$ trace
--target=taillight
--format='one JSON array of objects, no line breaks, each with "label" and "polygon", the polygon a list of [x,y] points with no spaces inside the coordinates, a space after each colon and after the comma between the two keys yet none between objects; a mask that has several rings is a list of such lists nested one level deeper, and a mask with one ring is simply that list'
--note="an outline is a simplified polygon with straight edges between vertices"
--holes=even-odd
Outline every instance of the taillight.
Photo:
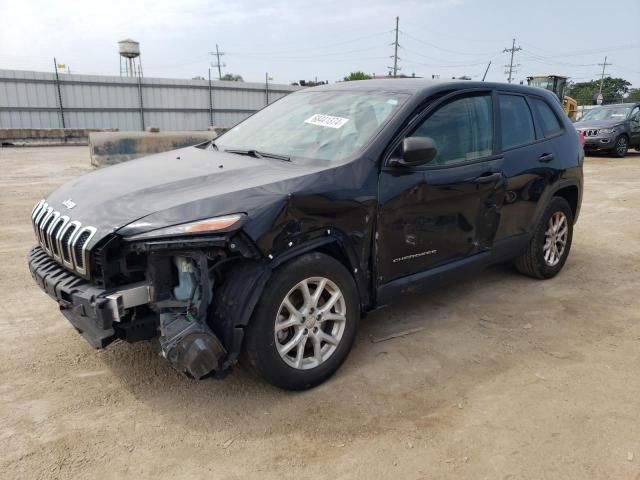
[{"label": "taillight", "polygon": [[584,146],[586,142],[584,133],[580,131],[578,131],[579,139],[582,147],[584,147]]}]

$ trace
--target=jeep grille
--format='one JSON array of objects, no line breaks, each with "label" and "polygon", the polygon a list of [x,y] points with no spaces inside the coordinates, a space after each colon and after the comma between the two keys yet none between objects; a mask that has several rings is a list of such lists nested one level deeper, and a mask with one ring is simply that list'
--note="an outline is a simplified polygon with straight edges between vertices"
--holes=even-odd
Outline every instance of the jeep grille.
[{"label": "jeep grille", "polygon": [[91,226],[83,226],[79,221],[73,221],[67,216],[55,211],[43,199],[32,209],[32,221],[36,238],[41,247],[60,264],[84,276],[88,276],[88,252],[86,247],[97,230]]}]

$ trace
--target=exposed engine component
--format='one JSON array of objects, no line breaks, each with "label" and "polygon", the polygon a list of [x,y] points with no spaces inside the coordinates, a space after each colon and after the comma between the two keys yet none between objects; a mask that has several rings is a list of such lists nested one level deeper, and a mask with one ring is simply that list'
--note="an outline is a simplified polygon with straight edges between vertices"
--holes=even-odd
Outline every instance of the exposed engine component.
[{"label": "exposed engine component", "polygon": [[172,258],[177,271],[178,282],[173,289],[174,300],[170,302],[171,306],[163,309],[160,313],[160,335],[159,342],[161,354],[170,361],[177,370],[195,379],[200,379],[213,372],[219,370],[222,362],[227,353],[218,339],[208,326],[205,317],[193,313],[192,308],[197,312],[203,311],[200,304],[205,301],[207,307],[210,302],[213,284],[208,278],[208,271],[202,271],[190,257],[179,256]]}]

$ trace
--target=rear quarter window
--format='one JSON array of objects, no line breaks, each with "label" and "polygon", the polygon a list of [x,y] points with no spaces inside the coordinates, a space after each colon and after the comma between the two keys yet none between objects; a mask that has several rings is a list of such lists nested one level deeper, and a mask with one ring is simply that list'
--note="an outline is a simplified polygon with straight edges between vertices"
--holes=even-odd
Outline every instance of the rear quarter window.
[{"label": "rear quarter window", "polygon": [[563,131],[562,125],[556,115],[548,104],[543,100],[535,98],[530,98],[531,104],[536,116],[538,122],[545,137],[553,136]]},{"label": "rear quarter window", "polygon": [[499,94],[499,100],[501,120],[502,148],[504,150],[533,143],[535,140],[535,133],[532,115],[524,96],[516,95]]}]

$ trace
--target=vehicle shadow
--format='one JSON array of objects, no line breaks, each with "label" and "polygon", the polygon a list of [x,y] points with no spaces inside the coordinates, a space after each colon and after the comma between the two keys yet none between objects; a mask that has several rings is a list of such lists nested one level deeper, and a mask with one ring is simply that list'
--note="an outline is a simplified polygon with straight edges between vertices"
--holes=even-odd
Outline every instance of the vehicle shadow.
[{"label": "vehicle shadow", "polygon": [[640,151],[634,150],[630,150],[626,153],[625,157],[621,158],[615,157],[610,154],[606,152],[593,152],[585,153],[586,158],[608,158],[612,160],[623,160],[630,157],[640,157]]},{"label": "vehicle shadow", "polygon": [[[483,305],[494,305],[504,295],[497,292],[505,287],[532,282],[516,273],[511,266],[499,265],[489,269],[481,276],[475,276],[424,295],[409,295],[395,304],[371,313],[362,319],[358,336],[352,352],[336,375],[321,386],[306,392],[288,392],[273,387],[258,379],[241,367],[237,367],[224,379],[191,380],[173,370],[165,359],[161,358],[149,343],[129,344],[119,343],[100,353],[101,360],[113,373],[116,380],[138,400],[160,414],[196,431],[206,431],[228,427],[242,417],[241,425],[234,424],[233,428],[250,432],[259,429],[282,433],[282,428],[294,428],[322,408],[342,412],[324,424],[333,433],[347,431],[340,418],[351,415],[361,419],[363,428],[378,429],[389,414],[389,402],[408,410],[419,406],[424,409],[420,416],[450,403],[452,398],[464,397],[466,390],[512,366],[509,362],[496,362],[494,358],[484,364],[476,360],[494,349],[493,344],[508,341],[508,330],[495,329],[496,338],[481,340],[476,347],[469,347],[469,328],[476,329],[479,313],[469,315],[471,311],[484,311]],[[376,340],[410,329],[413,334],[383,341]],[[368,407],[365,414],[361,411],[363,404]],[[501,322],[498,317],[490,322]]]}]

